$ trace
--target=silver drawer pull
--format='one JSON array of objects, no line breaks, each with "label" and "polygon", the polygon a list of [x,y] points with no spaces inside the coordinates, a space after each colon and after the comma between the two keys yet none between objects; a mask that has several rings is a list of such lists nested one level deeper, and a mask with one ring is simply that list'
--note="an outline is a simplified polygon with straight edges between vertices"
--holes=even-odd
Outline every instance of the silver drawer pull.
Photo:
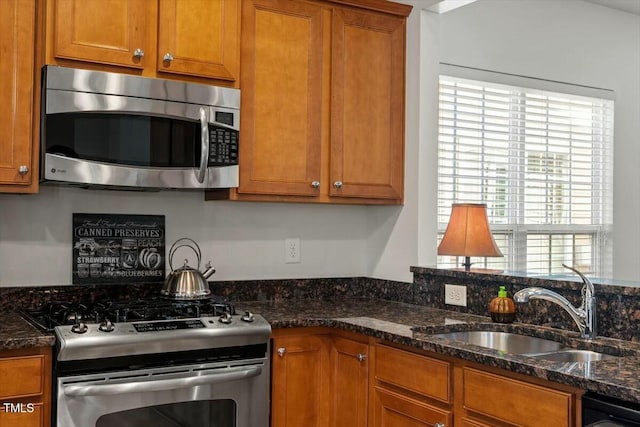
[{"label": "silver drawer pull", "polygon": [[282,357],[284,356],[286,352],[286,348],[282,347],[281,347],[277,349],[277,352],[280,357]]}]

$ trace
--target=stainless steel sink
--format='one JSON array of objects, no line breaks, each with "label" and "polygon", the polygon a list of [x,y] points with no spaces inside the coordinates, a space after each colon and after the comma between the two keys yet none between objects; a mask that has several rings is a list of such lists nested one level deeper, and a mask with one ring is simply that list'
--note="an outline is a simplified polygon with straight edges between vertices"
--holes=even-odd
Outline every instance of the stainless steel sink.
[{"label": "stainless steel sink", "polygon": [[445,339],[497,350],[510,354],[523,355],[542,360],[564,362],[589,362],[610,359],[616,359],[618,356],[586,350],[571,349],[556,341],[512,333],[492,331],[463,331],[447,333],[434,334],[433,337]]},{"label": "stainless steel sink", "polygon": [[465,343],[497,350],[512,354],[548,353],[557,351],[565,348],[562,344],[554,341],[523,335],[505,332],[489,331],[464,331],[439,334],[434,334],[433,337],[441,338]]},{"label": "stainless steel sink", "polygon": [[528,356],[549,361],[572,362],[589,362],[610,359],[617,359],[617,356],[586,350],[567,349],[559,351],[539,354],[532,354]]}]

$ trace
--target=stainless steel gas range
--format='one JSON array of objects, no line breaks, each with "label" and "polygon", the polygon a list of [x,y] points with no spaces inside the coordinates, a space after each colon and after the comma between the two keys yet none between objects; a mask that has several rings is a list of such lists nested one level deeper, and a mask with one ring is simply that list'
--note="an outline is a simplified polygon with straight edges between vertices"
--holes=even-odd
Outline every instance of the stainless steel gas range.
[{"label": "stainless steel gas range", "polygon": [[25,316],[54,330],[57,340],[54,360],[53,425],[59,427],[253,427],[268,426],[269,410],[269,341],[271,327],[263,317],[250,313],[236,314],[233,306],[213,300],[175,301],[154,299],[129,302],[107,301],[94,304],[47,304],[42,310],[27,312]]}]

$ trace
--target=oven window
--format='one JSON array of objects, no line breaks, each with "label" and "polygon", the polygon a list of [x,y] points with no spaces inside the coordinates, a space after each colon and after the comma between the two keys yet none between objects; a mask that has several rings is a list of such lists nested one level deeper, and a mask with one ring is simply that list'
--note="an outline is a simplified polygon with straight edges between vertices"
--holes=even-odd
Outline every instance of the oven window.
[{"label": "oven window", "polygon": [[121,165],[159,167],[194,167],[200,163],[200,122],[174,119],[126,114],[94,113],[62,113],[46,115],[45,127],[46,153],[58,154],[70,157]]},{"label": "oven window", "polygon": [[236,427],[236,402],[229,399],[222,399],[218,400],[182,402],[129,410],[104,415],[97,420],[96,427],[214,427]]}]

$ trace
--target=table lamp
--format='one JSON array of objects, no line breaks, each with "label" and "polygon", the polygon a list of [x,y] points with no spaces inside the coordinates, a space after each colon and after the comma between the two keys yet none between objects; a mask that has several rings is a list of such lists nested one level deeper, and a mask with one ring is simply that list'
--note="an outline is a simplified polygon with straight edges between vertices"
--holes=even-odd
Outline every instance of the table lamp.
[{"label": "table lamp", "polygon": [[450,219],[444,236],[438,248],[438,255],[465,256],[464,266],[466,271],[470,271],[471,264],[470,259],[471,256],[485,257],[501,257],[503,255],[497,246],[491,233],[487,217],[486,208],[486,204],[454,203],[452,207]]}]

